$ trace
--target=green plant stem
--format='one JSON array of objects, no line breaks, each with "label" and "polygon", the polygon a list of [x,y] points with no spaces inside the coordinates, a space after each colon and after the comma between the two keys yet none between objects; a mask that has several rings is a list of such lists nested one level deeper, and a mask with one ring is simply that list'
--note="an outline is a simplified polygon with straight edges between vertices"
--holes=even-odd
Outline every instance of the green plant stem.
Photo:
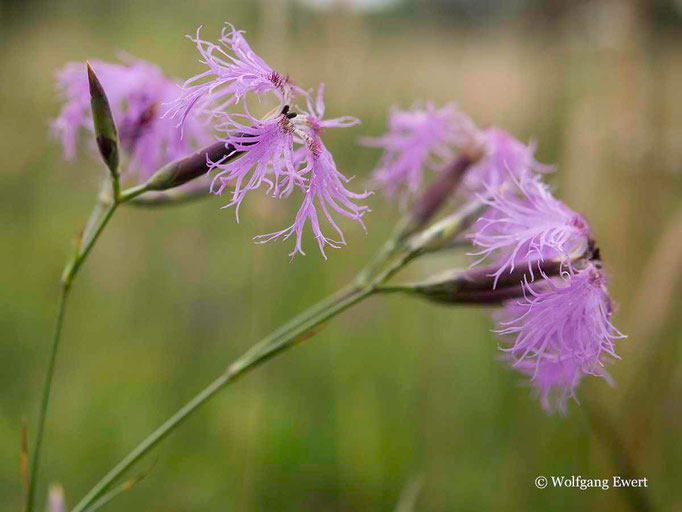
[{"label": "green plant stem", "polygon": [[339,314],[357,303],[380,291],[383,284],[422,252],[418,246],[405,252],[400,243],[404,235],[403,223],[401,221],[394,233],[367,267],[361,271],[351,284],[313,306],[264,338],[231,364],[227,369],[148,436],[130,452],[99,481],[74,508],[71,512],[85,512],[129,469],[171,433],[190,416],[230,383],[274,357],[313,335],[316,327]]},{"label": "green plant stem", "polygon": [[45,423],[51,391],[52,379],[54,372],[57,354],[60,342],[65,310],[66,301],[69,291],[69,286],[62,283],[57,305],[57,311],[51,350],[41,403],[38,424],[29,480],[29,486],[27,495],[26,510],[30,512],[33,506],[37,478]]},{"label": "green plant stem", "polygon": [[228,384],[264,363],[273,357],[307,338],[308,333],[317,326],[371,295],[374,291],[374,287],[369,286],[362,288],[353,288],[340,295],[334,294],[335,299],[322,301],[327,307],[314,306],[262,340],[230,365],[224,372],[174,414],[127,455],[95,485],[73,510],[73,512],[83,512],[101,496],[102,496],[117,479],[172,432],[194,412],[213,397]]},{"label": "green plant stem", "polygon": [[48,410],[54,373],[61,337],[67,300],[73,281],[84,262],[120,204],[133,198],[147,191],[144,186],[133,187],[119,194],[118,188],[114,185],[115,200],[108,203],[99,200],[95,206],[86,225],[81,242],[75,254],[65,267],[61,279],[61,287],[57,307],[57,315],[43,391],[37,425],[36,438],[31,466],[25,512],[32,512],[34,507],[36,487],[39,473],[41,450],[43,442],[45,424]]}]

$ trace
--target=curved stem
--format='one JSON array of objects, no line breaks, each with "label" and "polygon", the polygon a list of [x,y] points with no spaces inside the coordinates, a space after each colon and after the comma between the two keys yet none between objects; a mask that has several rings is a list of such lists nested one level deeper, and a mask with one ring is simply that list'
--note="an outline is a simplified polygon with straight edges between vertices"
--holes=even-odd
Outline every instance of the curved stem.
[{"label": "curved stem", "polygon": [[36,439],[30,473],[26,507],[26,512],[32,512],[34,506],[36,489],[40,463],[41,450],[43,442],[44,432],[58,350],[60,343],[67,299],[72,283],[80,269],[119,205],[145,192],[145,185],[127,189],[121,194],[114,185],[114,192],[116,199],[108,204],[99,199],[90,216],[83,233],[83,238],[76,253],[65,267],[61,279],[61,289],[57,306],[57,315],[48,365],[41,402],[37,426]]},{"label": "curved stem", "polygon": [[270,334],[236,360],[219,376],[146,438],[102,478],[74,508],[72,512],[82,512],[88,509],[119,477],[172,432],[194,412],[214,396],[228,384],[287,349],[308,338],[312,329],[374,293],[374,287],[350,288],[342,294],[336,294],[309,309],[281,328]]},{"label": "curved stem", "polygon": [[119,204],[118,202],[112,202],[106,209],[104,213],[94,225],[92,229],[92,233],[85,233],[86,239],[84,239],[75,257],[66,265],[62,278],[63,283],[70,285],[101,234],[116,210]]},{"label": "curved stem", "polygon": [[57,354],[61,337],[66,301],[70,287],[63,282],[58,300],[56,318],[48,367],[45,379],[44,387],[39,415],[36,437],[36,442],[33,455],[26,506],[26,511],[31,511],[33,507],[43,437],[45,423],[51,391],[52,379],[54,372]]},{"label": "curved stem", "polygon": [[[220,375],[147,437],[104,476],[75,507],[71,512],[85,512],[105,493],[115,481],[164,439],[191,415],[226,386],[241,376],[314,334],[313,329],[319,325],[373,294],[381,291],[384,284],[412,260],[421,254],[421,247],[408,248],[402,247],[400,243],[406,234],[405,222],[401,221],[391,237],[370,264],[358,274],[353,283],[308,309],[260,341],[235,361]],[[453,236],[459,231],[463,227],[459,225]]]},{"label": "curved stem", "polygon": [[29,481],[29,486],[25,510],[29,512],[33,510],[40,463],[41,450],[43,442],[45,424],[48,410],[55,367],[61,336],[67,299],[73,280],[115,211],[119,203],[114,201],[101,214],[102,202],[98,201],[89,220],[84,233],[85,238],[82,242],[75,255],[67,264],[64,269],[61,280],[61,291],[58,299],[57,316],[46,377],[41,402],[36,434],[36,438]]}]

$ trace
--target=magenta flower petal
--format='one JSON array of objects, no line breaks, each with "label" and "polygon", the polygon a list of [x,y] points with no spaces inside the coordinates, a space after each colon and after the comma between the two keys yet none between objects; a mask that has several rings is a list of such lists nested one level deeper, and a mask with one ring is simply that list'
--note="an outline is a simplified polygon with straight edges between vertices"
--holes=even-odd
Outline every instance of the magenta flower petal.
[{"label": "magenta flower petal", "polygon": [[253,51],[244,37],[243,32],[235,29],[229,22],[222,30],[218,44],[202,40],[199,36],[201,26],[197,30],[196,38],[190,38],[195,44],[202,58],[201,62],[207,66],[207,70],[187,80],[183,86],[184,94],[172,104],[167,114],[172,118],[178,119],[179,124],[183,125],[189,112],[194,109],[211,117],[224,114],[225,109],[243,99],[249,91],[258,95],[270,91],[274,93],[280,98],[282,105],[289,103],[295,93],[302,91],[291,84],[289,78],[278,73]]},{"label": "magenta flower petal", "polygon": [[553,197],[546,186],[536,177],[527,175],[519,180],[512,178],[512,184],[505,187],[489,190],[488,195],[484,200],[490,208],[475,224],[470,235],[474,246],[482,249],[469,254],[481,257],[473,265],[492,257],[498,266],[498,270],[494,273],[496,286],[499,277],[506,271],[512,272],[518,263],[523,262],[528,265],[531,281],[534,277],[533,265],[546,259],[559,258],[570,266],[570,257],[586,250],[588,246],[590,227],[584,218]]},{"label": "magenta flower petal", "polygon": [[[282,231],[256,237],[259,244],[280,238],[286,240],[295,234],[296,239],[295,248],[290,254],[291,259],[298,253],[305,255],[302,246],[302,238],[305,225],[309,223],[322,254],[326,260],[325,245],[336,248],[346,244],[343,233],[332,215],[334,213],[359,222],[366,231],[362,217],[370,209],[366,206],[359,206],[355,201],[367,198],[370,192],[354,193],[347,189],[345,185],[350,180],[337,170],[336,165],[331,154],[319,139],[310,140],[306,148],[306,165],[299,174],[308,178],[303,201],[293,224]],[[335,232],[338,238],[334,239],[324,235],[319,218],[320,213]]]},{"label": "magenta flower petal", "polygon": [[366,146],[382,148],[384,152],[373,174],[373,181],[391,197],[404,189],[408,195],[414,195],[421,189],[424,179],[424,174],[427,169],[439,171],[453,158],[455,148],[468,144],[476,135],[476,128],[472,121],[452,105],[436,108],[431,102],[423,108],[415,108],[406,111],[394,110],[389,114],[389,131],[382,136],[374,138],[364,138],[360,140]]},{"label": "magenta flower petal", "polygon": [[485,156],[468,170],[463,181],[463,188],[466,193],[474,193],[489,189],[495,189],[501,186],[512,178],[519,180],[523,179],[527,174],[538,173],[546,173],[552,170],[551,166],[538,163],[535,159],[534,154],[535,149],[534,144],[525,145],[505,131],[498,128],[490,128],[479,132],[478,141],[485,146]]},{"label": "magenta flower petal", "polygon": [[324,89],[324,84],[320,84],[314,102],[311,94],[306,94],[306,108],[303,112],[304,127],[307,127],[309,134],[314,137],[321,135],[326,128],[347,128],[360,124],[360,120],[351,116],[343,116],[338,118],[328,119],[324,119],[326,109],[323,97]]},{"label": "magenta flower petal", "polygon": [[526,295],[524,299],[507,303],[498,318],[500,326],[496,333],[513,338],[511,345],[503,349],[515,368],[525,374],[532,376],[532,383],[543,398],[543,404],[548,410],[559,409],[564,410],[566,399],[574,396],[574,391],[583,375],[591,375],[609,378],[603,367],[610,358],[618,358],[614,350],[614,340],[625,337],[613,325],[610,320],[613,310],[613,304],[606,287],[606,280],[598,263],[594,262],[582,270],[568,273],[566,277],[553,281],[546,278],[536,286],[524,282]]},{"label": "magenta flower petal", "polygon": [[[211,185],[211,192],[220,196],[228,185],[233,187],[231,201],[226,207],[237,205],[236,213],[238,219],[238,208],[248,192],[259,188],[264,182],[268,187],[267,192],[276,197],[288,196],[295,184],[302,181],[295,168],[293,158],[294,126],[284,113],[274,119],[265,121],[259,121],[249,115],[233,115],[220,128],[229,134],[224,141],[245,154],[228,163],[210,162],[211,171],[217,170]],[[238,118],[246,118],[246,124],[239,123]]]}]

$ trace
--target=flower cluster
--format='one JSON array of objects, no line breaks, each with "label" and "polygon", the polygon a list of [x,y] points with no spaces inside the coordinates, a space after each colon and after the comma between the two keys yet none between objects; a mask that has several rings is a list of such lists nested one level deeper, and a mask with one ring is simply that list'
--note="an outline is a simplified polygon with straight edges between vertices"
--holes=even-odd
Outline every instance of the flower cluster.
[{"label": "flower cluster", "polygon": [[[332,127],[348,127],[360,123],[357,119],[347,116],[334,119],[324,119],[325,108],[322,85],[315,95],[294,85],[289,78],[275,71],[251,49],[242,32],[227,24],[217,44],[201,40],[198,32],[194,41],[208,69],[184,82],[184,95],[172,104],[167,116],[177,120],[179,126],[184,126],[190,113],[196,113],[213,121],[218,130],[224,134],[223,140],[242,154],[238,159],[228,162],[219,161],[209,162],[213,174],[211,192],[220,196],[228,190],[231,198],[226,207],[235,206],[237,220],[240,205],[248,193],[264,186],[268,195],[278,198],[290,197],[296,191],[302,193],[302,203],[292,225],[281,231],[255,237],[259,243],[295,236],[295,246],[290,255],[303,254],[302,239],[305,226],[309,224],[322,254],[326,259],[325,246],[336,248],[345,244],[344,236],[334,217],[334,213],[356,221],[364,228],[362,217],[370,209],[357,203],[368,196],[369,192],[355,193],[347,189],[348,178],[339,172],[332,156],[321,139],[324,129]],[[251,93],[261,102],[268,93],[276,102],[275,108],[261,117],[253,116],[246,102]],[[323,233],[321,220],[329,225],[336,235],[333,239]],[[242,111],[231,111],[231,107],[240,107]],[[301,109],[296,105],[297,100],[302,102]]]},{"label": "flower cluster", "polygon": [[[157,169],[169,162],[187,155],[199,146],[211,140],[210,131],[193,115],[185,120],[185,138],[172,120],[162,118],[164,105],[176,99],[180,93],[177,83],[165,76],[157,66],[142,60],[128,58],[119,63],[112,63],[94,60],[90,63],[102,84],[107,96],[117,125],[120,146],[129,160],[122,175],[142,182],[152,175]],[[60,113],[51,126],[53,133],[61,139],[65,155],[69,160],[75,157],[79,133],[82,129],[93,130],[90,106],[90,96],[85,64],[73,62],[66,65],[58,73],[58,84],[66,101]]]},{"label": "flower cluster", "polygon": [[[535,161],[533,144],[525,145],[498,128],[478,129],[470,119],[450,105],[439,109],[429,104],[424,108],[390,112],[388,133],[378,138],[365,139],[365,144],[383,148],[384,152],[374,173],[375,182],[383,186],[390,197],[401,187],[410,193],[420,189],[426,169],[438,172],[461,151],[469,165],[461,179],[459,201],[479,201],[485,209],[467,235],[474,248],[469,254],[479,257],[472,265],[488,262],[482,275],[492,279],[482,292],[489,299],[496,296],[503,302],[503,311],[496,316],[500,325],[496,332],[511,343],[502,347],[504,358],[523,374],[529,376],[546,409],[565,411],[567,399],[575,396],[575,389],[584,375],[594,375],[609,378],[603,366],[615,357],[614,340],[623,336],[611,323],[613,304],[606,288],[606,279],[590,227],[585,219],[553,196],[541,179],[551,168]],[[471,160],[469,154],[479,154],[478,158]]]}]

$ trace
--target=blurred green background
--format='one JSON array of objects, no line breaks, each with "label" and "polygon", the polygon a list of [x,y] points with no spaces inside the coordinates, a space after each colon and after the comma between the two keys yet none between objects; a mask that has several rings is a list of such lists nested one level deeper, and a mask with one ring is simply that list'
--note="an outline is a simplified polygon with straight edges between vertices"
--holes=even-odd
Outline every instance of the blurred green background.
[{"label": "blurred green background", "polygon": [[[168,439],[137,471],[153,468],[143,483],[108,506],[108,510],[181,511],[390,511],[408,482],[421,474],[424,483],[416,511],[634,510],[618,490],[535,489],[534,477],[556,475],[608,478],[623,471],[617,460],[629,459],[636,477],[648,477],[650,502],[659,510],[682,510],[682,408],[681,321],[682,209],[682,34],[679,1],[478,2],[473,1],[175,1],[3,0],[0,6],[0,164],[0,269],[0,501],[3,510],[20,510],[23,492],[19,472],[22,417],[33,439],[60,274],[74,238],[93,205],[102,164],[84,154],[75,164],[64,163],[58,146],[48,139],[48,122],[60,109],[52,72],[69,60],[114,59],[120,50],[158,63],[171,75],[186,78],[202,69],[192,44],[183,37],[203,23],[205,39],[216,37],[224,20],[246,30],[253,48],[269,62],[309,88],[325,81],[328,116],[352,114],[363,119],[363,126],[326,135],[340,167],[364,181],[377,159],[376,151],[355,146],[356,137],[381,133],[390,105],[409,106],[414,100],[455,101],[483,125],[498,124],[524,140],[537,139],[539,160],[559,164],[552,178],[560,197],[588,217],[595,228],[619,307],[614,323],[630,337],[616,346],[623,359],[611,367],[617,386],[587,378],[566,417],[546,415],[515,373],[501,366],[486,310],[445,308],[396,296],[372,299],[333,321],[314,338],[230,387]],[[39,495],[42,501],[49,481],[63,484],[71,507],[124,454],[260,337],[346,282],[384,240],[399,209],[373,195],[366,237],[357,226],[344,224],[349,245],[324,261],[306,237],[308,256],[287,262],[292,243],[252,244],[251,236],[287,226],[297,205],[252,197],[243,205],[239,226],[220,198],[159,210],[121,208],[76,281],[69,306],[48,424]]]}]

